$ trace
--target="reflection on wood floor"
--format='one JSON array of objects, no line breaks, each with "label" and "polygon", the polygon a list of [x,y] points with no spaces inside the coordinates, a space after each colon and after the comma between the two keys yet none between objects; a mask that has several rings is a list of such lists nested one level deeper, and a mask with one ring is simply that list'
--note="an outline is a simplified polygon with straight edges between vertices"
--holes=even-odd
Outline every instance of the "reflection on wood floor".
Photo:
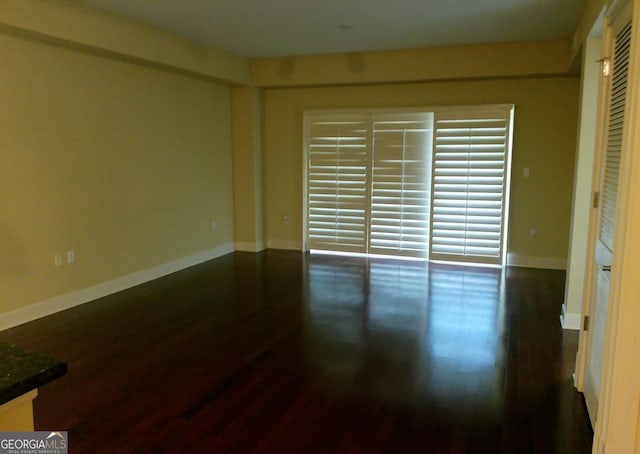
[{"label": "reflection on wood floor", "polygon": [[564,293],[564,271],[484,268],[377,259],[349,258],[270,250],[259,254],[235,253],[145,285],[0,333],[0,338],[68,360],[69,375],[43,388],[36,404],[36,429],[70,430],[71,452],[365,452],[490,453],[589,453],[592,435],[582,401],[571,384],[578,333],[561,331],[558,318]]}]

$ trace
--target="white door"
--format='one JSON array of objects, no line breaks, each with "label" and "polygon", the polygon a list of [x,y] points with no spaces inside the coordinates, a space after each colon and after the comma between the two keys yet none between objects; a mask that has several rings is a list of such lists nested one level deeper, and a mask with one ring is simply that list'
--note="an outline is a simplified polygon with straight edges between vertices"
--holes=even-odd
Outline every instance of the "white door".
[{"label": "white door", "polygon": [[599,198],[593,265],[591,272],[592,289],[590,303],[584,384],[584,393],[591,422],[595,428],[600,393],[609,297],[609,283],[613,250],[619,175],[626,101],[628,65],[631,36],[631,8],[627,8],[615,17],[611,26],[611,37],[610,58],[604,60],[604,65],[610,64],[607,87],[605,127],[600,150],[602,164],[598,187]]}]

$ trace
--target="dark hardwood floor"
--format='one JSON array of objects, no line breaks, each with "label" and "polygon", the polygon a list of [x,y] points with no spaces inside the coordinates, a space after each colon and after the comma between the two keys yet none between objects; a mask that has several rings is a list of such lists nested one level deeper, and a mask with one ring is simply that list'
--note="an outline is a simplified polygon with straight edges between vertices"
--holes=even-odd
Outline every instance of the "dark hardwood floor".
[{"label": "dark hardwood floor", "polygon": [[270,250],[263,253],[235,253],[127,291],[0,333],[0,339],[50,354],[68,362],[69,374],[42,388],[35,405],[36,430],[69,430],[70,452],[105,453],[381,452],[398,453],[589,453],[593,436],[580,395],[573,388],[572,379],[578,334],[561,330],[558,319],[564,294],[564,272],[514,268],[504,270],[375,259],[343,258]]}]

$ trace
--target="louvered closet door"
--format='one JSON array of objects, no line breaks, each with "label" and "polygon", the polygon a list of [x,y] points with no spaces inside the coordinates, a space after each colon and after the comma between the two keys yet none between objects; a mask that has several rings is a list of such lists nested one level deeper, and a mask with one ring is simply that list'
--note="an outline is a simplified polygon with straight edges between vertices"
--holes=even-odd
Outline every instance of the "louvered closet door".
[{"label": "louvered closet door", "polygon": [[506,231],[506,215],[508,196],[512,105],[502,108],[463,112],[436,113],[433,154],[433,192],[431,214],[431,259],[496,264],[503,264],[503,248]]},{"label": "louvered closet door", "polygon": [[328,116],[316,115],[307,117],[306,123],[307,155],[307,249],[366,253],[367,233],[367,211],[368,199],[367,180],[370,144],[370,121],[367,115],[339,115]]},{"label": "louvered closet door", "polygon": [[584,394],[590,418],[595,428],[598,405],[601,388],[601,378],[606,335],[607,315],[609,311],[609,293],[612,258],[615,243],[614,233],[616,221],[616,213],[621,156],[623,151],[623,138],[632,27],[630,6],[628,6],[616,18],[611,26],[612,40],[612,74],[608,76],[607,91],[607,103],[604,114],[605,133],[598,152],[601,156],[602,170],[598,185],[601,196],[599,202],[597,233],[595,241],[595,253],[591,274],[594,287],[592,291],[589,312],[590,321],[588,329],[586,361],[584,380]]},{"label": "louvered closet door", "polygon": [[611,251],[613,250],[617,200],[622,144],[629,60],[629,53],[631,41],[631,21],[616,35],[613,65],[613,71],[610,90],[608,129],[607,133],[606,150],[602,192],[602,208],[599,214],[599,223],[598,236],[601,242]]},{"label": "louvered closet door", "polygon": [[371,189],[371,207],[369,252],[375,254],[400,255],[426,258],[428,254],[430,192],[430,151],[433,132],[433,112],[375,115],[373,137],[373,155]]}]

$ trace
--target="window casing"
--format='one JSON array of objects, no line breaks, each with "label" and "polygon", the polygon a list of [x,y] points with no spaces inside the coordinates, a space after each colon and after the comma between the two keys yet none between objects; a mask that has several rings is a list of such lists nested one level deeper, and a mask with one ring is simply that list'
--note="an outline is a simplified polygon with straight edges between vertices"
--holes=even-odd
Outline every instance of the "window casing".
[{"label": "window casing", "polygon": [[510,159],[511,113],[500,108],[493,111],[484,109],[436,114],[434,143],[431,242],[431,260],[461,261],[496,264],[503,264],[506,236]]},{"label": "window casing", "polygon": [[453,261],[469,261],[502,264],[505,248],[513,105],[423,109],[416,111],[335,111],[309,112],[305,114],[305,250],[318,250],[407,256]]}]

